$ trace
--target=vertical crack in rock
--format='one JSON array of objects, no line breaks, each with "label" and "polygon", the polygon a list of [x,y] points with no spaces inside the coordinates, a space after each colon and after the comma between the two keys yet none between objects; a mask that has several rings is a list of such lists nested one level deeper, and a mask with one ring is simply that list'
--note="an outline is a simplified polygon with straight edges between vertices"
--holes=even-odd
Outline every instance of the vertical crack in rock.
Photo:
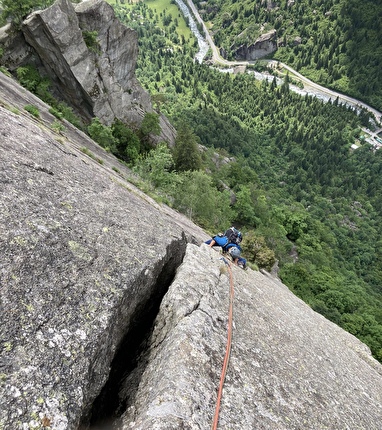
[{"label": "vertical crack in rock", "polygon": [[[185,240],[181,243],[177,242],[168,247],[166,261],[151,288],[152,294],[146,301],[139,304],[130,321],[128,329],[121,342],[112,362],[108,379],[99,395],[94,401],[90,411],[82,419],[79,430],[118,429],[121,416],[132,402],[139,384],[140,378],[147,364],[144,358],[148,342],[153,329],[154,321],[158,313],[161,302],[173,280],[177,269],[182,262],[185,252]],[[121,396],[121,387],[126,385],[127,380],[130,388],[128,395]],[[150,275],[147,276],[147,270],[141,275],[149,282]],[[154,266],[149,272],[158,273]]]}]

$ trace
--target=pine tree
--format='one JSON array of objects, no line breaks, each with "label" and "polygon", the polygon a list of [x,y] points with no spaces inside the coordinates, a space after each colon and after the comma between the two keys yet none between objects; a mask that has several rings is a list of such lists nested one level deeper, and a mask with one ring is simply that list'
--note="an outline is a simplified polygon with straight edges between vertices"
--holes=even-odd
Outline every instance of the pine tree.
[{"label": "pine tree", "polygon": [[175,165],[176,171],[190,171],[199,170],[201,167],[201,158],[197,143],[197,138],[188,125],[182,123],[179,128],[177,132],[177,136],[175,141],[175,145],[173,154]]}]

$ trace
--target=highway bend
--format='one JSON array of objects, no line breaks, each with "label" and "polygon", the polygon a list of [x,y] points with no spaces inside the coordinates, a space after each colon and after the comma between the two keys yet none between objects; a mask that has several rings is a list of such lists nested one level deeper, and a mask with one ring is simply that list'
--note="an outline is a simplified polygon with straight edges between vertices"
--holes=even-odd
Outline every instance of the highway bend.
[{"label": "highway bend", "polygon": [[[382,113],[361,101],[324,87],[311,81],[287,65],[283,63],[273,60],[268,61],[274,64],[287,70],[300,80],[303,84],[312,88],[316,91],[334,98],[335,99],[338,97],[339,102],[347,103],[356,107],[364,108],[374,115],[378,123],[381,123]],[[212,52],[212,61],[216,64],[227,66],[232,66],[247,65],[255,63],[255,61],[229,61],[222,58],[204,22],[200,16],[198,11],[192,0],[186,0],[196,20],[202,25],[207,41],[211,48]]]}]

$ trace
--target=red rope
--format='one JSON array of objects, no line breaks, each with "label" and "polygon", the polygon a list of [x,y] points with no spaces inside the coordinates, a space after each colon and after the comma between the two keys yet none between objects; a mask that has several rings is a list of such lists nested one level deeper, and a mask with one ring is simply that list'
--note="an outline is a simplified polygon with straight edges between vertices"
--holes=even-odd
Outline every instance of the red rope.
[{"label": "red rope", "polygon": [[220,405],[222,396],[222,392],[227,369],[228,366],[231,347],[232,335],[233,309],[233,304],[234,290],[232,269],[229,263],[228,268],[230,280],[230,293],[229,310],[228,329],[226,351],[222,369],[219,388],[216,405],[214,419],[212,427],[212,430],[216,430],[218,425],[219,417]]}]

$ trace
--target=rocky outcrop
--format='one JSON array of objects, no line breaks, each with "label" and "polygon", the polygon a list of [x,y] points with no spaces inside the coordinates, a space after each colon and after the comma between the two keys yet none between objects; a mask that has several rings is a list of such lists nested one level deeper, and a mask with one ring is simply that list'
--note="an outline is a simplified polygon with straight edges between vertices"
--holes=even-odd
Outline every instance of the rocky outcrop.
[{"label": "rocky outcrop", "polygon": [[[231,354],[221,402],[219,428],[243,430],[262,429],[379,429],[382,415],[382,366],[371,357],[367,347],[352,336],[318,314],[297,298],[281,283],[267,275],[234,267],[234,323]],[[205,429],[211,427],[215,410],[216,398],[226,346],[228,307],[230,283],[226,267],[219,254],[204,245],[198,247],[189,244],[185,258],[161,305],[146,360],[148,364],[142,372],[138,388],[127,383],[121,393],[131,398],[132,390],[134,400],[123,417],[123,429]]]},{"label": "rocky outcrop", "polygon": [[[145,113],[153,111],[149,95],[140,85],[135,76],[135,70],[138,52],[137,36],[135,31],[126,27],[117,19],[111,6],[103,0],[90,0],[74,5],[68,0],[58,0],[50,8],[32,13],[22,24],[22,37],[19,32],[12,35],[3,30],[0,41],[5,47],[5,53],[1,63],[12,69],[27,63],[35,63],[49,76],[59,94],[84,118],[88,120],[96,115],[104,124],[109,125],[117,118],[129,124],[139,126]],[[162,131],[160,136],[152,139],[157,141],[165,140],[172,146],[175,136],[175,131],[166,118],[161,115],[160,120]],[[83,35],[92,34],[94,40],[86,45]],[[12,49],[15,45],[19,46],[16,52]]]},{"label": "rocky outcrop", "polygon": [[[0,429],[5,430],[52,428],[56,430],[76,429],[89,412],[94,400],[107,380],[113,358],[124,342],[133,344],[166,290],[182,260],[188,241],[199,241],[208,236],[185,218],[168,208],[157,204],[124,179],[131,173],[113,157],[104,151],[82,133],[65,123],[65,130],[58,134],[50,127],[55,119],[48,111],[48,106],[3,75],[0,80],[0,239],[1,253],[0,272],[1,298],[0,321],[1,354],[0,361]],[[37,119],[24,110],[25,104],[33,104],[38,110],[41,118]]]},{"label": "rocky outcrop", "polygon": [[272,30],[268,32],[263,34],[252,44],[244,44],[238,47],[232,46],[230,50],[234,50],[236,60],[240,61],[243,60],[252,61],[266,56],[276,51],[277,49],[277,34],[276,30]]}]

